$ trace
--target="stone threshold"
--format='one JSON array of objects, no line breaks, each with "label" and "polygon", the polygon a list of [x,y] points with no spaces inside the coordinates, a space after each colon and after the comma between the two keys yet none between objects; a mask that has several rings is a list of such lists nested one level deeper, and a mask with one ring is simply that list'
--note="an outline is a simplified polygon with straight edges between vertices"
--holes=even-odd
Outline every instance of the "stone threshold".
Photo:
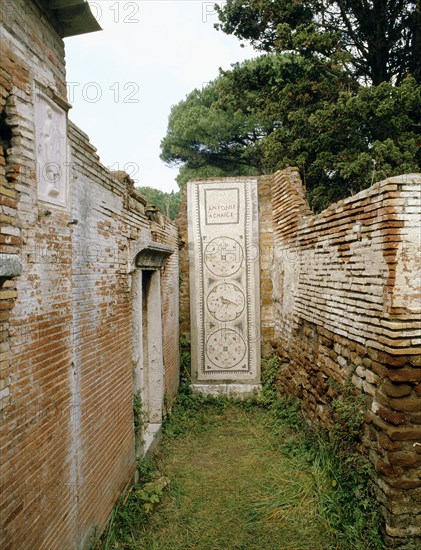
[{"label": "stone threshold", "polygon": [[260,394],[262,390],[262,384],[250,384],[228,383],[222,383],[216,384],[192,384],[192,391],[198,393],[205,395],[215,396],[238,397],[242,398]]}]

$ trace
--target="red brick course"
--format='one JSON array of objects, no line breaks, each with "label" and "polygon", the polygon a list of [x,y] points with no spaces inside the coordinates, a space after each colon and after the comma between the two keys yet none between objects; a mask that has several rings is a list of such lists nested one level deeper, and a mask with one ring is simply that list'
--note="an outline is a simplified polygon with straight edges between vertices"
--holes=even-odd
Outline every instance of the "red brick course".
[{"label": "red brick course", "polygon": [[283,360],[279,381],[280,390],[297,395],[302,399],[306,415],[314,422],[329,428],[333,419],[330,404],[333,394],[328,387],[327,381],[333,378],[342,388],[350,378],[357,390],[366,396],[366,420],[364,446],[378,473],[378,497],[383,506],[385,522],[385,543],[387,547],[408,548],[421,543],[419,519],[421,512],[421,499],[419,474],[420,462],[417,444],[421,443],[420,416],[421,411],[420,328],[420,237],[421,231],[420,202],[421,178],[417,175],[391,178],[330,207],[316,217],[309,211],[297,170],[290,169],[274,174],[272,189],[275,253],[272,269],[274,285],[275,321],[274,348]]},{"label": "red brick course", "polygon": [[145,213],[145,200],[137,195],[130,180],[112,175],[102,164],[86,134],[68,121],[68,142],[70,150],[68,177],[70,196],[67,206],[59,207],[40,201],[37,192],[34,123],[34,91],[40,86],[59,105],[66,106],[64,44],[56,29],[54,19],[47,11],[40,11],[39,2],[16,0],[0,5],[0,114],[7,127],[2,136],[2,145],[11,136],[7,148],[0,147],[0,253],[18,256],[22,266],[21,275],[0,279],[0,536],[2,549],[29,548],[57,550],[85,547],[95,527],[103,528],[117,498],[132,478],[135,468],[135,444],[133,420],[133,326],[131,281],[134,270],[133,255],[146,242],[154,241],[170,245],[175,250],[162,272],[163,353],[167,409],[171,404],[178,387],[178,333],[176,320],[178,316],[178,231],[172,223],[160,214],[153,223]]}]

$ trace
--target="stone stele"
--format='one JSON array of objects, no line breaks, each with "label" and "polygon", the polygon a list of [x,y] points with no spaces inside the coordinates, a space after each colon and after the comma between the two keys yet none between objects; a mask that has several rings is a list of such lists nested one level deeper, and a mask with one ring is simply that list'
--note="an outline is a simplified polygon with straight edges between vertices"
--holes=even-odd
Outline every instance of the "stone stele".
[{"label": "stone stele", "polygon": [[60,206],[66,206],[67,200],[67,174],[68,170],[67,157],[66,116],[65,111],[43,94],[38,92],[35,101],[36,152],[37,166],[38,198],[46,202]]},{"label": "stone stele", "polygon": [[193,181],[188,183],[188,215],[192,364],[193,383],[197,390],[207,393],[249,393],[260,388],[260,326],[259,307],[260,303],[257,180],[248,178],[226,178],[222,180]]}]

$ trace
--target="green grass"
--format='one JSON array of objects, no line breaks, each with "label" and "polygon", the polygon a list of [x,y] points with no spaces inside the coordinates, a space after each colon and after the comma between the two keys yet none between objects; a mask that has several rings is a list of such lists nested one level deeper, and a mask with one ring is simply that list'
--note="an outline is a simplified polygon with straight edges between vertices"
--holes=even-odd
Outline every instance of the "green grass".
[{"label": "green grass", "polygon": [[[302,422],[297,404],[288,399],[274,400],[263,406],[261,400],[256,403],[236,403],[223,399],[207,399],[183,390],[164,429],[164,439],[158,451],[150,461],[141,463],[141,482],[115,510],[112,524],[98,548],[135,550],[240,549],[350,549],[381,548],[378,532],[378,518],[372,500],[358,478],[345,475],[339,460],[326,441],[310,434]],[[153,479],[168,477],[171,484],[163,490],[154,489]],[[141,489],[148,481],[147,490]]]}]

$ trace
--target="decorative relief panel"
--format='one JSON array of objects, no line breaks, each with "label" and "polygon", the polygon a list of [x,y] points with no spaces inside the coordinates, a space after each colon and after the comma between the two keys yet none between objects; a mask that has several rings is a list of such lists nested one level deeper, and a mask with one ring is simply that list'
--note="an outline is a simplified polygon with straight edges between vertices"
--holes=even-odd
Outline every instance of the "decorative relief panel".
[{"label": "decorative relief panel", "polygon": [[231,381],[236,382],[260,382],[260,350],[258,222],[257,181],[252,179],[228,180],[194,182],[188,184],[189,247],[190,255],[190,288],[193,378],[197,382]]},{"label": "decorative relief panel", "polygon": [[67,200],[67,175],[68,169],[67,158],[66,112],[41,92],[37,92],[35,99],[36,152],[38,195],[38,199],[60,206],[66,206]]}]

